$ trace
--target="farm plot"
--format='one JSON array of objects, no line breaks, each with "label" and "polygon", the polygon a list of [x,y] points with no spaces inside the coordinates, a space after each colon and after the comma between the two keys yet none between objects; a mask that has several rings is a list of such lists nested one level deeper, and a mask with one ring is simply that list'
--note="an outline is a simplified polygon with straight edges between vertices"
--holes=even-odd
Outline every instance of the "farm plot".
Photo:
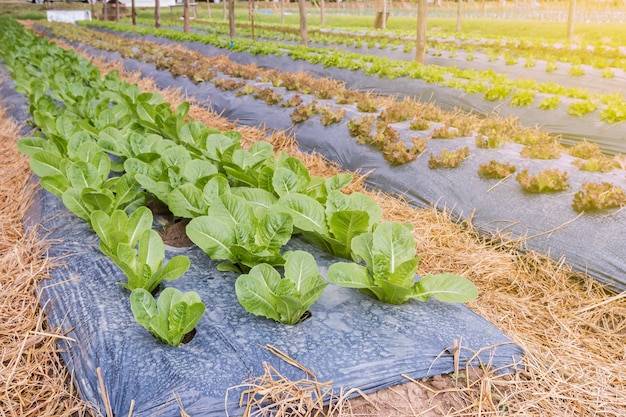
[{"label": "farm plot", "polygon": [[[404,374],[414,378],[453,371],[460,364],[484,365],[500,370],[515,367],[519,349],[489,323],[459,304],[409,303],[402,309],[371,302],[367,295],[390,304],[404,304],[411,299],[426,301],[432,297],[444,302],[471,301],[477,294],[470,280],[448,273],[413,278],[418,264],[411,224],[380,220],[382,211],[371,198],[361,192],[340,193],[352,176],[342,173],[328,178],[311,177],[300,160],[283,154],[276,158],[269,143],[257,142],[247,150],[239,149],[240,133],[220,132],[195,122],[184,122],[190,104],[184,102],[175,110],[159,105],[160,97],[120,82],[114,72],[100,80],[98,69],[14,29],[3,36],[18,45],[30,46],[4,52],[19,86],[33,104],[33,119],[46,137],[24,138],[17,146],[31,157],[31,166],[45,189],[31,209],[27,223],[53,231],[47,236],[62,241],[49,250],[52,256],[64,256],[67,266],[52,273],[53,284],[42,289],[42,303],[53,305],[47,320],[76,336],[76,345],[65,345],[65,361],[79,377],[81,394],[107,412],[122,413],[135,405],[135,415],[173,414],[183,402],[185,409],[210,415],[243,412],[235,399],[223,398],[232,386],[238,394],[246,377],[262,374],[262,361],[294,380],[302,367],[334,381],[338,388],[370,391],[401,382]],[[192,218],[187,227],[189,236],[201,248],[166,252],[160,237],[150,228],[153,219],[140,186],[153,191],[155,196],[180,194],[181,199],[161,198],[177,216]],[[343,257],[359,252],[370,269],[343,261],[343,268],[363,268],[364,278],[352,285],[336,266],[337,262],[306,244],[295,241],[286,247],[293,252],[277,253],[292,235],[292,226],[324,249],[354,242],[353,251],[343,249]],[[266,277],[268,285],[280,281],[265,297],[262,287],[250,288],[265,305],[276,303],[277,316],[242,299],[239,282],[246,277],[264,276],[274,265],[284,266],[285,279]],[[321,278],[316,261],[334,285],[363,289],[362,297],[329,286],[317,309],[311,306],[327,284],[315,286],[315,294],[302,292],[313,264],[315,279]],[[289,201],[309,201],[314,206],[317,199],[325,203],[329,229],[307,230],[307,222],[314,221]],[[184,335],[196,326],[197,335],[178,351],[159,344],[148,334],[130,325],[130,314],[165,345],[178,346]],[[238,300],[249,312],[294,325],[309,306],[311,317],[292,328],[253,318],[234,302]],[[471,354],[441,357],[454,338],[463,339]],[[109,402],[99,399],[97,374],[115,394]],[[169,164],[159,175],[129,169],[147,164]],[[302,364],[294,369],[272,355],[275,350]],[[284,317],[300,297],[307,301],[299,315]],[[156,302],[150,294],[163,280],[177,282],[161,291]],[[235,223],[232,243],[222,227],[229,219]],[[200,319],[205,308],[199,297],[211,301],[205,321]],[[204,190],[196,199],[190,197],[200,181]],[[155,357],[160,357],[161,373],[153,367]],[[203,251],[215,261],[211,264],[202,261]],[[385,345],[392,337],[399,344],[391,349]],[[109,159],[102,149],[121,159]],[[354,345],[360,345],[360,355],[354,355]],[[119,353],[128,350],[139,353],[129,356]],[[284,284],[296,274],[291,288]],[[44,69],[55,76],[44,79]],[[344,218],[349,228],[339,227]],[[270,183],[272,192],[261,187]],[[110,279],[118,276],[121,286]],[[129,311],[127,290],[131,290]]]},{"label": "farm plot", "polygon": [[[626,105],[618,82],[603,78],[598,70],[576,63],[567,69],[546,63],[545,69],[532,67],[528,68],[515,57],[512,62],[489,62],[486,55],[477,60],[474,52],[466,69],[449,66],[430,65],[424,66],[402,59],[397,51],[390,51],[391,60],[385,53],[374,54],[368,49],[367,54],[342,52],[332,48],[306,48],[302,46],[272,41],[264,42],[238,38],[232,48],[227,37],[216,35],[185,34],[175,30],[160,30],[156,32],[150,28],[125,25],[122,30],[149,36],[155,34],[179,41],[188,41],[205,43],[245,54],[232,54],[231,58],[242,63],[254,62],[263,67],[296,70],[300,69],[322,76],[344,81],[351,88],[391,95],[429,100],[448,110],[459,109],[489,115],[495,112],[501,115],[518,117],[525,125],[540,126],[546,131],[561,135],[569,144],[588,139],[600,144],[605,152],[616,154],[624,151],[622,139],[626,132],[621,122]],[[114,24],[90,23],[101,27],[115,28]],[[618,69],[618,81],[624,70]],[[585,67],[592,76],[585,77]],[[592,86],[590,91],[579,86]],[[568,78],[571,85],[577,87],[566,87]]]},{"label": "farm plot", "polygon": [[[581,400],[580,394],[577,395],[576,406],[578,410],[583,409],[589,409],[585,399],[589,398],[592,404],[596,403],[594,398],[597,393],[593,392],[590,392],[588,397],[584,395],[582,397],[583,399]],[[546,409],[546,408],[551,401],[549,394],[544,397],[540,398],[540,401],[543,405],[536,408],[537,412],[538,410]],[[459,252],[463,252],[468,250],[468,244],[467,240],[466,242],[462,243],[459,249],[450,251],[447,255],[449,256],[453,254],[458,254]],[[545,275],[549,276],[553,278],[557,276],[561,276],[561,271],[556,271],[552,270]],[[515,304],[513,301],[519,299],[519,292],[511,299],[511,303],[507,303],[507,310],[512,308],[510,307]],[[585,303],[590,302],[589,306],[593,306],[595,303],[591,301],[591,297],[577,297],[574,299],[579,300],[585,299]],[[502,302],[502,297],[505,295],[501,292],[496,296],[499,300],[498,303],[491,303],[491,306],[487,310],[496,306],[497,304]],[[554,299],[556,292],[552,289],[546,292],[546,297],[549,293],[549,299]],[[528,258],[524,260],[524,264],[529,265],[534,264],[532,258]],[[483,279],[486,278],[485,285],[488,281],[492,281],[495,276],[496,275],[492,275],[492,278],[483,275]],[[438,237],[435,237],[435,240],[441,240],[441,231],[438,227],[439,231],[435,233]],[[620,401],[618,398],[616,401],[610,401],[615,407],[619,407]],[[412,211],[406,207],[401,210],[406,217],[406,213],[410,213]],[[529,402],[525,402],[527,403],[521,407],[527,409],[529,409],[525,407],[536,407]],[[482,274],[477,271],[485,267],[483,266],[474,270],[474,273],[478,275],[478,276],[482,275]],[[536,281],[532,286],[536,291],[540,287]],[[479,263],[484,265],[485,260],[490,257],[479,257],[482,259]],[[444,258],[448,256],[440,256],[434,255],[436,256],[427,256],[430,258]],[[551,387],[547,391],[553,390],[556,384],[550,383]],[[594,374],[594,372],[586,372],[585,374],[588,379],[590,374]],[[568,350],[571,355],[571,350],[572,346],[568,346]],[[513,284],[509,281],[508,284],[505,284],[505,287]],[[537,393],[537,389],[531,389],[532,392]],[[566,282],[568,281],[567,274],[564,277]],[[541,299],[541,297],[532,297],[532,299]],[[421,213],[420,217],[424,217],[425,213]],[[572,392],[578,392],[576,387]],[[520,309],[520,311],[527,308],[527,306]],[[552,372],[556,368],[552,365]],[[569,371],[571,371],[572,367],[568,367]],[[520,389],[520,395],[524,389]],[[529,304],[534,302],[529,300]],[[466,260],[461,263],[465,264]],[[605,343],[604,348],[608,345]],[[497,313],[494,317],[498,317]],[[593,364],[591,364],[591,368],[593,368]],[[506,408],[510,407],[508,404]],[[485,306],[489,305],[488,302]],[[537,276],[533,277],[537,279]],[[568,287],[571,285],[565,285]],[[612,398],[617,398],[617,396],[616,396]],[[592,406],[591,404],[591,408],[593,408],[593,404]],[[523,282],[519,284],[524,284]],[[563,386],[560,387],[563,389]],[[452,242],[448,242],[448,244],[450,243]],[[537,296],[540,294],[536,294]],[[583,384],[581,387],[585,385]],[[421,230],[424,231],[426,230]],[[523,269],[526,267],[522,268]],[[543,268],[538,268],[541,269]],[[495,274],[498,275],[500,274]],[[585,310],[588,311],[590,310]],[[532,326],[535,327],[537,326]]]},{"label": "farm plot", "polygon": [[[93,42],[99,47],[118,49],[122,54],[157,64],[141,64],[134,60],[125,61],[129,68],[141,70],[164,87],[175,85],[198,99],[209,101],[215,110],[234,120],[253,125],[264,123],[272,129],[294,128],[302,150],[314,151],[350,170],[368,173],[367,181],[371,186],[408,198],[413,204],[424,206],[435,205],[461,219],[472,217],[473,224],[485,234],[525,239],[527,247],[560,259],[615,289],[623,289],[624,247],[615,224],[623,221],[624,188],[626,184],[623,169],[617,160],[603,157],[597,147],[584,142],[567,155],[554,138],[536,129],[525,129],[509,120],[464,117],[407,101],[374,102],[368,95],[350,95],[350,91],[335,83],[306,84],[304,76],[279,79],[276,73],[249,66],[204,61],[201,55],[180,50],[175,59],[160,60],[155,57],[159,45],[132,41],[123,47],[115,37],[107,39],[107,35],[82,35],[66,33],[67,37],[78,36],[84,43]],[[202,69],[213,73],[207,75],[191,70],[184,62],[203,62]],[[221,51],[213,47],[194,45],[208,55],[218,55]],[[173,77],[170,72],[155,71],[155,65],[186,77]],[[284,110],[295,97],[300,101],[293,110]],[[328,114],[341,116],[326,122]],[[344,105],[347,96],[355,104]],[[210,77],[214,82],[199,82]],[[198,83],[191,83],[195,73]],[[316,91],[317,97],[305,93]]]}]

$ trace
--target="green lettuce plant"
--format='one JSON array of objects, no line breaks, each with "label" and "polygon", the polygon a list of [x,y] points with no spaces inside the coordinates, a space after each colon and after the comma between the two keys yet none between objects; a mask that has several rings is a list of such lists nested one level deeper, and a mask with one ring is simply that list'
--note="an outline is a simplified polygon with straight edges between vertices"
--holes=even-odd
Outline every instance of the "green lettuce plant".
[{"label": "green lettuce plant", "polygon": [[383,302],[393,304],[402,304],[411,299],[426,301],[432,296],[441,301],[450,302],[465,302],[473,300],[477,295],[477,290],[473,283],[465,278],[449,273],[434,275],[426,275],[419,280],[414,279],[420,258],[416,257],[415,241],[412,234],[412,225],[392,222],[379,223],[372,233],[361,234],[352,240],[352,251],[354,260],[359,263],[338,262],[330,266],[328,273],[328,281],[339,286],[358,289],[364,293]]},{"label": "green lettuce plant", "polygon": [[206,308],[199,295],[193,291],[184,293],[172,287],[168,287],[163,290],[156,301],[149,291],[139,288],[132,291],[130,297],[131,310],[137,322],[145,328],[163,343],[176,347],[180,345],[185,335],[191,332],[196,326],[202,317]]},{"label": "green lettuce plant", "polygon": [[310,307],[322,294],[328,284],[320,274],[316,263],[312,255],[303,251],[285,252],[284,278],[271,266],[267,264],[260,264],[253,267],[248,274],[241,275],[234,284],[238,301],[250,313],[261,316],[286,324],[297,324]]},{"label": "green lettuce plant", "polygon": [[347,195],[338,190],[330,191],[324,204],[307,195],[296,193],[289,193],[282,195],[274,206],[277,211],[290,215],[293,219],[294,228],[301,233],[308,240],[316,244],[327,252],[340,257],[349,258],[351,253],[351,246],[354,237],[372,230],[382,217],[382,210],[376,202],[364,194],[358,192]]},{"label": "green lettuce plant", "polygon": [[94,230],[101,240],[99,246],[102,253],[109,257],[124,273],[127,281],[119,284],[131,291],[138,288],[142,288],[148,291],[153,291],[163,280],[175,280],[184,274],[190,266],[189,258],[179,254],[164,264],[165,252],[163,241],[156,231],[152,230],[152,215],[148,207],[141,207],[129,216],[122,210],[116,210],[110,215],[103,211],[98,210],[91,214],[91,223]]},{"label": "green lettuce plant", "polygon": [[186,227],[188,237],[212,259],[226,261],[218,265],[218,270],[244,272],[258,264],[265,263],[272,265],[281,265],[285,262],[280,254],[280,250],[291,238],[293,227],[293,221],[290,215],[278,212],[250,202],[243,197],[228,193],[220,196],[213,201],[206,216],[202,216],[192,219]]}]

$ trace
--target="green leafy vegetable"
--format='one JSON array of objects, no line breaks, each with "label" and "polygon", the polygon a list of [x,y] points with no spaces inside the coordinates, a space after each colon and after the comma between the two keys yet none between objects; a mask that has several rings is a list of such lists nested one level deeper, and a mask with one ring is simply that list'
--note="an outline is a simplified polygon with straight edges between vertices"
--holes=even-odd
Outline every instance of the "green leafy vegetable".
[{"label": "green leafy vegetable", "polygon": [[358,289],[368,295],[386,303],[395,304],[402,304],[413,298],[425,301],[431,296],[445,302],[465,302],[473,300],[478,294],[472,282],[462,277],[451,274],[427,275],[419,281],[414,280],[419,260],[415,255],[415,242],[411,231],[413,226],[392,222],[385,222],[378,225],[372,233],[361,234],[352,240],[352,250],[355,261],[365,263],[365,265],[341,262],[331,265],[328,271],[328,280],[335,285]]},{"label": "green leafy vegetable", "polygon": [[200,320],[206,308],[196,291],[183,293],[175,288],[168,287],[162,291],[157,302],[147,290],[141,288],[133,290],[130,296],[131,310],[137,322],[153,334],[159,341],[172,346],[179,346],[185,335],[193,330]]},{"label": "green leafy vegetable", "polygon": [[151,229],[152,221],[152,215],[148,207],[140,207],[129,217],[121,210],[114,211],[110,216],[103,211],[98,210],[91,214],[91,220],[94,230],[101,239],[100,246],[101,251],[113,261],[125,274],[127,282],[119,284],[130,290],[142,288],[152,292],[163,280],[175,280],[184,274],[190,266],[189,258],[181,255],[174,257],[164,264],[165,250],[163,242],[157,232]]},{"label": "green leafy vegetable", "polygon": [[267,263],[273,265],[282,265],[285,261],[280,255],[280,248],[290,240],[293,228],[293,220],[288,214],[272,211],[260,205],[249,202],[243,197],[233,194],[224,194],[215,199],[209,208],[208,215],[192,219],[186,228],[188,237],[209,256],[213,259],[229,261],[219,265],[218,269],[242,272],[260,263]]},{"label": "green leafy vegetable", "polygon": [[279,273],[271,266],[267,264],[260,264],[253,267],[248,274],[241,275],[237,280],[235,286],[237,298],[242,306],[249,312],[255,315],[262,316],[286,324],[297,324],[308,309],[322,294],[327,283],[320,274],[316,263],[312,255],[303,251],[294,251],[284,253],[285,265],[285,277],[281,278]]}]

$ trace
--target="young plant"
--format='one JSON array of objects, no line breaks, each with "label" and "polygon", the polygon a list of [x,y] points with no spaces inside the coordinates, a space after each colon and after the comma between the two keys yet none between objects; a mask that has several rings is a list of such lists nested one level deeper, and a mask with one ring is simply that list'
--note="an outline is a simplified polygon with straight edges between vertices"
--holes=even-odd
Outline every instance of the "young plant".
[{"label": "young plant", "polygon": [[516,179],[525,191],[533,193],[552,192],[563,191],[568,189],[569,185],[567,182],[568,176],[567,172],[562,172],[555,169],[551,169],[541,172],[536,177],[529,174],[528,170],[524,170],[517,175]]},{"label": "young plant", "polygon": [[209,209],[207,216],[203,216],[192,219],[186,227],[188,237],[212,259],[226,261],[218,265],[218,270],[227,271],[244,272],[258,264],[265,263],[272,265],[281,265],[285,262],[280,254],[280,250],[291,238],[293,227],[293,221],[290,215],[270,210],[261,203],[257,204],[248,201],[243,197],[228,193],[220,196],[214,200]]},{"label": "young plant", "polygon": [[196,326],[204,313],[206,308],[199,295],[193,291],[184,293],[172,287],[168,287],[163,290],[156,301],[149,291],[140,288],[132,291],[130,297],[131,310],[137,322],[145,328],[161,342],[176,347],[180,345],[185,335],[191,332]]},{"label": "young plant", "polygon": [[449,151],[442,149],[440,156],[436,156],[432,153],[430,154],[430,158],[428,162],[429,169],[448,168],[455,168],[461,164],[469,155],[469,148],[465,147],[455,150],[457,151]]},{"label": "young plant", "polygon": [[626,205],[626,194],[622,188],[607,182],[597,183],[586,182],[582,184],[582,190],[578,191],[574,196],[573,203],[573,207],[577,212],[600,210],[610,208],[616,208]]},{"label": "young plant", "polygon": [[116,210],[110,216],[103,211],[96,211],[91,214],[91,223],[94,230],[101,240],[99,249],[114,262],[125,274],[127,282],[119,284],[130,291],[139,288],[152,292],[163,280],[175,280],[184,274],[190,266],[189,258],[182,255],[176,256],[164,264],[165,253],[163,242],[157,232],[151,229],[152,223],[152,215],[148,207],[139,207],[129,218],[123,210]]},{"label": "young plant", "polygon": [[581,117],[586,114],[594,112],[597,108],[598,104],[591,100],[582,100],[576,101],[571,103],[568,107],[568,114],[576,116]]},{"label": "young plant", "polygon": [[486,164],[480,164],[478,172],[479,176],[486,179],[500,179],[505,178],[511,175],[516,171],[516,167],[509,163],[501,163],[493,160]]},{"label": "young plant", "polygon": [[568,70],[568,74],[572,76],[577,76],[577,77],[586,75],[585,74],[585,70],[579,65],[577,64],[573,64]]},{"label": "young plant", "polygon": [[296,193],[288,193],[282,196],[274,207],[277,211],[285,213],[292,217],[294,226],[307,239],[333,255],[349,259],[351,252],[351,243],[354,237],[372,230],[375,224],[379,222],[382,216],[382,210],[376,202],[364,194],[356,192],[348,195],[336,190],[329,192],[325,205],[307,195]]},{"label": "young plant", "polygon": [[416,281],[415,273],[420,259],[416,257],[415,241],[413,237],[411,225],[392,222],[379,223],[372,233],[361,234],[353,239],[352,244],[353,259],[357,262],[364,262],[365,265],[354,263],[339,262],[330,266],[328,272],[328,281],[339,286],[358,289],[364,293],[383,302],[397,305],[402,304],[411,299],[426,301],[432,296],[441,301],[448,302],[465,302],[473,300],[477,295],[477,290],[473,283],[465,278],[448,273],[433,275],[427,275]]},{"label": "young plant", "polygon": [[561,97],[557,95],[552,95],[554,96],[547,97],[542,100],[539,104],[540,109],[545,110],[552,110],[556,109],[561,102]]},{"label": "young plant", "polygon": [[297,324],[310,307],[322,294],[327,284],[319,272],[318,267],[312,255],[303,251],[284,252],[283,256],[285,260],[284,271],[284,278],[271,266],[267,264],[260,264],[253,267],[248,274],[241,275],[236,281],[235,286],[236,295],[239,302],[248,312],[258,316],[263,316],[281,323],[292,325]]},{"label": "young plant", "polygon": [[534,97],[534,93],[532,91],[524,90],[517,90],[513,95],[511,99],[511,105],[519,107],[526,106],[533,104]]}]

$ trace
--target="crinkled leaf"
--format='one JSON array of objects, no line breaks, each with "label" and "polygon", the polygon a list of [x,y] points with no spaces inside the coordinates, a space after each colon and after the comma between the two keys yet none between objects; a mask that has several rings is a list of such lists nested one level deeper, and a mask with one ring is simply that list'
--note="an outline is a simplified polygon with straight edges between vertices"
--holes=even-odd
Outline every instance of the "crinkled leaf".
[{"label": "crinkled leaf", "polygon": [[218,173],[216,166],[211,162],[205,160],[197,159],[192,159],[183,167],[182,176],[188,181],[195,184],[200,180],[214,175]]},{"label": "crinkled leaf", "polygon": [[366,212],[362,211],[342,211],[332,214],[329,220],[329,227],[334,239],[341,244],[332,251],[336,256],[340,256],[344,258],[349,258],[351,251],[351,243],[353,238],[368,231],[370,218]]},{"label": "crinkled leaf", "polygon": [[235,187],[231,189],[232,193],[243,198],[254,207],[258,207],[269,208],[276,203],[277,199],[275,195],[263,189],[258,188],[242,187]]},{"label": "crinkled leaf", "polygon": [[272,186],[276,194],[283,196],[290,193],[298,193],[304,191],[308,183],[308,178],[299,177],[295,172],[287,168],[277,168],[274,173],[272,180]]},{"label": "crinkled leaf", "polygon": [[71,163],[67,170],[67,177],[73,188],[83,189],[84,188],[94,188],[99,189],[102,185],[103,181],[95,167],[87,162],[81,161]]},{"label": "crinkled leaf", "polygon": [[184,184],[172,190],[172,192],[168,195],[166,203],[171,212],[178,217],[191,219],[208,213],[208,206],[204,201],[202,194],[202,190],[198,189],[193,183],[185,183]]},{"label": "crinkled leaf", "polygon": [[387,281],[395,285],[407,288],[412,286],[414,284],[416,271],[420,258],[413,258],[399,265],[396,269],[394,273],[388,276],[384,277],[377,277],[378,279]]},{"label": "crinkled leaf", "polygon": [[257,236],[259,245],[269,251],[278,253],[281,247],[287,243],[290,239],[293,231],[293,221],[291,216],[285,213],[277,213],[269,211],[259,218],[258,223]]},{"label": "crinkled leaf", "polygon": [[415,241],[411,232],[407,227],[399,223],[393,222],[385,222],[378,225],[373,233],[373,240],[372,253],[374,254],[373,265],[373,273],[374,277],[389,275],[393,274],[400,264],[416,257]]},{"label": "crinkled leaf", "polygon": [[223,194],[213,201],[209,210],[209,215],[230,224],[235,225],[240,223],[244,224],[250,222],[254,215],[251,206],[242,198],[232,194]]}]

